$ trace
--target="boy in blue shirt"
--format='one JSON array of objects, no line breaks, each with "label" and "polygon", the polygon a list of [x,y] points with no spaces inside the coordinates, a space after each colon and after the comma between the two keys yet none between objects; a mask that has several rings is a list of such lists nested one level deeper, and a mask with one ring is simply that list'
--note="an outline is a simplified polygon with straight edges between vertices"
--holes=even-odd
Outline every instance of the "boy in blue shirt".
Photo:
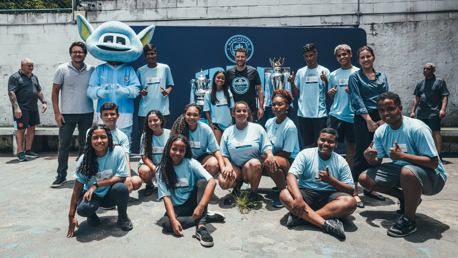
[{"label": "boy in blue shirt", "polygon": [[307,221],[321,228],[326,232],[345,238],[343,224],[336,218],[341,218],[352,214],[356,208],[356,201],[352,196],[354,189],[354,185],[350,169],[345,159],[333,151],[337,146],[338,132],[331,128],[325,128],[321,130],[317,141],[318,147],[305,149],[298,154],[291,167],[287,176],[287,188],[280,193],[280,200],[290,212],[288,216],[287,226],[290,227],[302,224]]},{"label": "boy in blue shirt", "polygon": [[[379,127],[374,134],[374,140],[364,153],[366,160],[373,167],[362,173],[358,180],[364,188],[382,192],[398,198],[400,202],[401,209],[397,211],[401,216],[397,222],[387,231],[388,235],[395,237],[400,237],[408,235],[416,231],[415,215],[417,207],[421,201],[421,194],[434,195],[440,192],[444,186],[447,177],[441,162],[438,157],[431,131],[423,122],[402,115],[402,108],[400,97],[392,92],[386,92],[379,95],[377,102],[378,111],[382,120],[386,123]],[[389,155],[393,162],[381,164],[385,155]]]}]

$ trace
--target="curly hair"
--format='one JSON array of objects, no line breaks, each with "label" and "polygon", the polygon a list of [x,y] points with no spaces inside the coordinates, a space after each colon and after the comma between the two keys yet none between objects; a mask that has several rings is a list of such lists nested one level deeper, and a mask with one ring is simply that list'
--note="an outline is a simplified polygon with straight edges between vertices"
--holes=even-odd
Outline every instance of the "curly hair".
[{"label": "curly hair", "polygon": [[236,123],[235,118],[235,114],[236,106],[239,105],[244,105],[246,106],[248,115],[247,120],[248,122],[252,122],[253,120],[253,119],[250,107],[249,106],[245,101],[238,101],[234,104],[234,108],[232,110],[232,124],[234,124]]},{"label": "curly hair", "polygon": [[108,150],[111,152],[114,148],[112,136],[110,129],[104,124],[98,125],[94,124],[90,129],[87,135],[86,143],[84,147],[83,159],[79,167],[77,172],[89,178],[87,179],[89,180],[98,173],[98,163],[96,154],[94,149],[92,145],[92,137],[94,130],[100,129],[105,130],[108,138]]},{"label": "curly hair", "polygon": [[285,89],[282,89],[278,90],[274,90],[272,95],[271,97],[272,101],[275,97],[280,97],[284,99],[286,103],[286,104],[290,105],[293,101],[294,99],[291,93],[289,92]]},{"label": "curly hair", "polygon": [[173,142],[178,141],[185,143],[186,149],[184,158],[189,158],[190,160],[193,156],[191,149],[190,144],[186,137],[180,134],[172,135],[168,140],[165,147],[164,146],[164,151],[159,165],[161,169],[160,173],[161,179],[166,185],[167,189],[172,189],[172,191],[175,191],[177,183],[178,183],[178,179],[173,166],[172,160],[170,156],[170,150],[172,146]]},{"label": "curly hair", "polygon": [[187,111],[190,107],[194,107],[198,109],[199,115],[200,117],[201,113],[201,107],[195,103],[190,103],[185,106],[184,110],[184,114],[180,115],[174,123],[171,130],[171,135],[176,135],[180,134],[184,136],[189,140],[189,127],[186,121],[186,119],[185,115]]},{"label": "curly hair", "polygon": [[145,154],[151,161],[152,159],[153,151],[152,153],[153,145],[153,139],[152,141],[153,134],[153,130],[149,127],[148,122],[148,117],[153,114],[157,116],[160,119],[161,123],[161,128],[163,128],[164,124],[164,119],[163,115],[160,111],[156,110],[152,110],[147,113],[147,114],[145,118],[143,129],[143,135],[142,133],[143,139],[142,144],[144,148],[145,152]]},{"label": "curly hair", "polygon": [[[217,100],[218,101],[216,97],[217,88],[215,80],[217,75],[222,74],[226,77],[226,73],[222,70],[219,70],[214,74],[212,82],[212,87],[210,95],[211,97],[211,101],[212,105],[216,105]],[[227,106],[230,107],[231,102],[228,90],[228,86],[226,80],[225,81],[222,87],[223,92],[227,101]]]}]

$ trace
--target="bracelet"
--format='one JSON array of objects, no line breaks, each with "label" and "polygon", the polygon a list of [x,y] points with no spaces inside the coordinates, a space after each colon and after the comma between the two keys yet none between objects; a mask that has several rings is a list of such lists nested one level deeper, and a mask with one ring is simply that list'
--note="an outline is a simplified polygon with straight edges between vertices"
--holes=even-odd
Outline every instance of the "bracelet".
[{"label": "bracelet", "polygon": [[70,214],[67,216],[74,218],[76,216],[74,215],[70,215]]},{"label": "bracelet", "polygon": [[47,104],[47,102],[45,101],[43,102],[41,103],[43,104]]}]

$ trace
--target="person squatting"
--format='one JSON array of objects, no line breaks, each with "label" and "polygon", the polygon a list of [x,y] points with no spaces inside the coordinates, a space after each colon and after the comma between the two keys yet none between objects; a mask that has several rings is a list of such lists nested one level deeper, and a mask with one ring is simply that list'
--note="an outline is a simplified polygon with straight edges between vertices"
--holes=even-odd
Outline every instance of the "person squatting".
[{"label": "person squatting", "polygon": [[[89,226],[99,226],[101,222],[96,212],[99,207],[118,209],[118,223],[122,230],[133,230],[133,225],[127,214],[129,193],[139,189],[145,183],[144,196],[152,195],[156,181],[159,200],[163,200],[165,211],[162,221],[163,230],[183,237],[183,228],[196,227],[195,236],[203,246],[213,246],[214,242],[207,228],[207,223],[224,222],[225,216],[220,212],[210,210],[208,205],[217,184],[223,189],[232,189],[233,196],[240,196],[243,183],[249,184],[248,191],[249,207],[259,201],[257,192],[262,175],[269,176],[276,185],[272,190],[278,193],[272,207],[287,209],[287,228],[308,223],[340,238],[345,238],[345,231],[341,219],[364,207],[357,190],[358,184],[365,188],[363,194],[384,202],[383,193],[399,199],[400,209],[396,211],[400,217],[386,233],[391,236],[400,237],[416,232],[415,212],[422,199],[420,195],[435,195],[443,189],[447,178],[430,127],[422,121],[402,115],[402,105],[398,95],[390,91],[386,75],[374,69],[375,54],[372,48],[365,46],[356,51],[359,69],[351,63],[352,49],[344,44],[336,46],[334,53],[340,68],[332,72],[317,63],[318,51],[312,43],[303,46],[303,55],[306,65],[287,78],[291,85],[292,93],[284,89],[274,90],[271,96],[273,117],[267,120],[265,128],[254,121],[264,116],[264,110],[256,107],[256,93],[260,88],[259,74],[246,65],[246,49],[235,49],[236,67],[229,71],[218,71],[214,74],[211,88],[206,92],[203,107],[191,102],[184,108],[183,113],[171,126],[168,97],[174,86],[170,67],[156,61],[158,54],[155,45],[145,44],[143,51],[148,63],[136,72],[126,67],[130,76],[125,88],[118,84],[113,92],[104,85],[94,88],[92,84],[97,84],[96,72],[106,69],[118,69],[123,63],[109,62],[98,70],[84,63],[87,51],[83,42],[74,42],[69,50],[71,61],[58,67],[53,83],[53,104],[56,120],[59,127],[59,158],[58,175],[52,187],[59,187],[66,182],[69,138],[77,123],[85,131],[79,136],[80,150],[75,174],[76,180],[71,199],[67,237],[72,237],[79,226],[75,214],[86,218]],[[8,88],[15,118],[21,122],[21,128],[32,130],[39,122],[38,113],[32,119],[24,116],[25,112],[36,112],[37,96],[45,104],[41,89],[30,68],[31,61],[26,59],[20,71],[10,78]],[[137,169],[130,169],[131,128],[132,114],[120,109],[116,99],[131,98],[141,95],[139,116],[140,160]],[[234,73],[250,77],[251,94],[243,95],[233,91],[230,81]],[[295,96],[298,98],[298,127],[287,115]],[[62,101],[59,109],[59,91],[62,99],[69,99],[70,85],[86,97]],[[89,126],[87,121],[92,119],[94,112],[92,105],[94,99],[98,99],[98,125]],[[347,154],[345,159],[333,150],[346,140]],[[334,101],[328,115],[326,109],[326,94]],[[434,78],[435,65],[427,64],[425,69],[432,72],[428,79]],[[448,96],[445,84],[439,79],[442,96]],[[445,104],[438,102],[441,119],[445,114]],[[299,132],[304,140],[305,149],[299,149]],[[390,156],[392,163],[381,163],[385,156]],[[199,120],[204,111],[208,124]],[[30,106],[33,100],[36,104],[28,111],[25,105]],[[426,81],[420,87],[435,85]],[[79,73],[85,80],[76,80]],[[25,154],[30,153],[28,144]],[[110,96],[112,101],[105,101]]]}]

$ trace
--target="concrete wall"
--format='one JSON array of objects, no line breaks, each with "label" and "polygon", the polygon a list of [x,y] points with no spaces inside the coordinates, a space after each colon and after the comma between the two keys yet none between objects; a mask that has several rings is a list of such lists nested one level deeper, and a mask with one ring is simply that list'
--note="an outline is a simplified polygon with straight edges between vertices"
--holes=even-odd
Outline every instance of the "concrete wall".
[{"label": "concrete wall", "polygon": [[[401,95],[404,106],[405,114],[409,114],[413,97],[412,93],[417,82],[422,79],[422,67],[427,62],[434,62],[437,67],[436,75],[445,79],[451,94],[446,117],[443,122],[446,126],[458,126],[458,98],[456,65],[458,58],[455,50],[458,46],[458,1],[454,0],[435,1],[417,0],[360,0],[360,27],[366,31],[368,44],[375,49],[376,61],[375,68],[387,74],[391,89]],[[167,0],[114,0],[112,1],[81,1],[78,10],[86,10],[88,20],[96,26],[104,21],[119,20],[131,25],[142,25],[229,26],[352,26],[358,23],[357,8],[357,1],[339,0]],[[0,126],[12,126],[11,108],[6,92],[8,77],[20,68],[20,60],[25,57],[31,58],[35,63],[35,73],[39,78],[50,108],[42,117],[42,126],[55,126],[54,118],[50,99],[53,73],[58,65],[69,60],[68,47],[73,41],[80,40],[76,26],[72,21],[72,14],[30,14],[20,15],[0,14],[0,47],[2,54],[0,61],[0,83],[6,93],[0,96]],[[95,65],[102,63],[88,55],[87,62]]]}]

